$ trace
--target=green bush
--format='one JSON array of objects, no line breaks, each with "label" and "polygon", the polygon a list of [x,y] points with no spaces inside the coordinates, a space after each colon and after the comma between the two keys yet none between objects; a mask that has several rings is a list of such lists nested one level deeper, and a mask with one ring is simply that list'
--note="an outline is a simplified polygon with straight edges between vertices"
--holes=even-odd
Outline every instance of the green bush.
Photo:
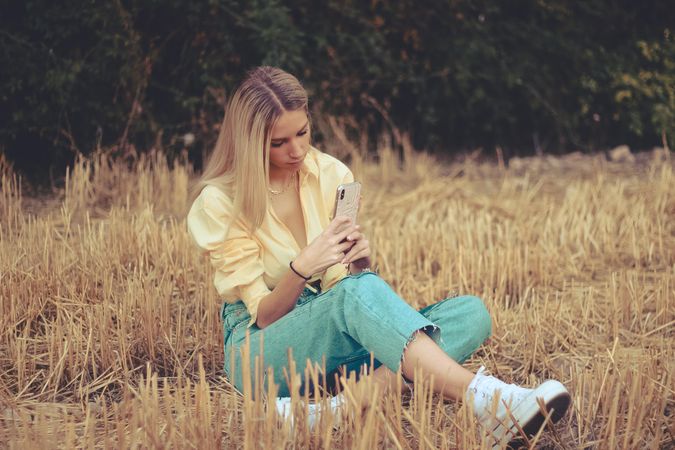
[{"label": "green bush", "polygon": [[[672,34],[675,13],[669,2],[563,1],[533,0],[509,1],[402,1],[216,0],[193,2],[183,0],[67,1],[28,0],[4,3],[0,17],[0,50],[4,64],[0,76],[0,148],[19,168],[38,177],[53,165],[60,170],[77,152],[88,153],[99,145],[130,144],[144,150],[158,143],[173,154],[183,149],[182,135],[191,131],[198,138],[190,156],[198,161],[203,150],[211,147],[228,93],[248,68],[262,64],[277,65],[297,75],[310,91],[313,104],[324,113],[352,117],[373,136],[392,125],[410,132],[415,146],[447,152],[483,147],[488,152],[501,145],[507,155],[544,151],[596,150],[622,143],[648,148],[674,136],[675,45]],[[381,114],[386,110],[391,124]]]}]

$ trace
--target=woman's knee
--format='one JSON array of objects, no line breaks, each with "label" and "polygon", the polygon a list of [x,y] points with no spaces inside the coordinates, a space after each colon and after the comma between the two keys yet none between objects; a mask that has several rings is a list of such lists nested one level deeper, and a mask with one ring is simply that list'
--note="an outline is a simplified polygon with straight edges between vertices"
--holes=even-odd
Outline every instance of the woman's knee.
[{"label": "woman's knee", "polygon": [[491,334],[492,330],[492,321],[489,313],[484,303],[479,297],[473,296],[464,296],[460,298],[463,303],[464,315],[467,321],[470,325],[469,329],[472,333],[478,345],[482,344]]}]

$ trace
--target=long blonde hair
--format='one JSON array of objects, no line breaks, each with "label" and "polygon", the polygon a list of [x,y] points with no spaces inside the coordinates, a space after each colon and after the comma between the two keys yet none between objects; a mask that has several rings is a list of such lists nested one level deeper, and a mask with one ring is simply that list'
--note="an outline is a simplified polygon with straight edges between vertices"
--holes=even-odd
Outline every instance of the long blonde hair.
[{"label": "long blonde hair", "polygon": [[296,77],[278,68],[263,66],[251,70],[229,100],[216,144],[200,177],[191,190],[191,199],[196,198],[205,186],[216,186],[233,199],[234,205],[233,219],[242,214],[252,231],[260,227],[268,206],[268,197],[267,193],[269,169],[270,134],[279,117],[285,112],[303,109],[309,116],[307,93]]}]

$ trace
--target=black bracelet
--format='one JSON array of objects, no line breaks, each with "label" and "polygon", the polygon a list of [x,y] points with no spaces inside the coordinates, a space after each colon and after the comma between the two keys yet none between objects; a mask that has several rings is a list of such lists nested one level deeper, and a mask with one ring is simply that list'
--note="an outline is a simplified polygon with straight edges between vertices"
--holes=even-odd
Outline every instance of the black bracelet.
[{"label": "black bracelet", "polygon": [[294,273],[306,281],[309,281],[311,277],[306,277],[299,273],[292,265],[293,261],[289,261],[289,266]]}]

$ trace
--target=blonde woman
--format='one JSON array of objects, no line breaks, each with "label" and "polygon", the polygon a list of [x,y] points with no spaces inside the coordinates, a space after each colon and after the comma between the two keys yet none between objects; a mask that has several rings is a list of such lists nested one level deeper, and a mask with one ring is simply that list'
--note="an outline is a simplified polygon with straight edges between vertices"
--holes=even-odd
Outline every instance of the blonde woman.
[{"label": "blonde woman", "polygon": [[[414,368],[419,365],[426,374],[433,374],[437,391],[449,399],[471,401],[478,420],[492,434],[496,446],[516,438],[520,429],[532,434],[544,422],[536,398],[542,398],[555,421],[564,415],[571,398],[559,381],[547,381],[533,390],[507,384],[480,371],[476,375],[460,365],[484,342],[491,332],[491,319],[482,301],[470,295],[446,299],[416,312],[380,277],[369,270],[371,251],[368,239],[358,225],[341,216],[330,219],[337,185],[354,180],[351,172],[342,162],[312,147],[307,94],[295,76],[273,67],[260,67],[251,71],[228,102],[217,144],[194,191],[195,198],[187,219],[189,230],[199,247],[209,254],[215,273],[214,285],[224,302],[220,311],[224,329],[225,372],[236,388],[243,391],[241,348],[250,338],[251,374],[256,356],[263,356],[264,368],[271,367],[282,398],[291,395],[284,372],[289,369],[288,348],[301,372],[307,361],[320,364],[325,360],[327,380],[339,370],[351,372],[365,366],[386,390],[397,386],[397,371],[414,384]],[[340,394],[332,399],[331,407],[340,409],[343,400]],[[287,414],[287,400],[279,399],[276,406]],[[496,411],[490,411],[495,396],[502,398]],[[258,354],[264,336],[263,355]],[[303,380],[302,390],[309,386],[308,380]],[[375,363],[370,365],[372,351]]]}]

